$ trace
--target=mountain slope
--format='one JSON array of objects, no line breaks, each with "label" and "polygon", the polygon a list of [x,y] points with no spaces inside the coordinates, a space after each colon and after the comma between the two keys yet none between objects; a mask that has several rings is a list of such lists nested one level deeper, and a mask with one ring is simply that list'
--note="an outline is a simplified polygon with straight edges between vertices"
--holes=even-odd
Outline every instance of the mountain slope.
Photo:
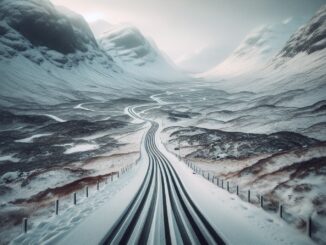
[{"label": "mountain slope", "polygon": [[284,44],[299,25],[300,21],[292,20],[292,21],[274,25],[267,25],[257,28],[248,34],[244,40],[240,44],[224,61],[204,74],[206,76],[212,77],[217,76],[222,76],[231,77],[259,70],[264,67],[269,60],[279,52]]},{"label": "mountain slope", "polygon": [[[0,0],[0,7],[0,89],[0,105],[7,106],[30,103],[45,104],[56,104],[73,100],[83,100],[114,99],[122,96],[126,97],[145,93],[149,90],[154,90],[165,85],[161,83],[145,81],[144,76],[140,73],[137,79],[120,66],[125,64],[116,62],[97,42],[90,28],[82,17],[66,9],[56,7],[47,0],[16,1]],[[142,57],[135,57],[134,60],[140,59]],[[165,65],[157,62],[156,65]]]},{"label": "mountain slope", "polygon": [[131,74],[138,77],[140,76],[151,79],[154,78],[160,80],[168,80],[178,78],[183,80],[186,76],[179,72],[163,53],[159,50],[153,42],[149,40],[135,27],[128,25],[120,25],[112,28],[103,34],[99,39],[99,44],[109,56],[113,57],[114,61]]},{"label": "mountain slope", "polygon": [[[252,60],[259,60],[258,67],[248,67],[251,69],[245,69],[246,72],[238,72],[237,64],[241,67],[246,65],[246,62],[239,60],[229,63],[234,72],[231,76],[222,76],[216,70],[208,74],[204,74],[208,81],[216,81],[220,89],[231,91],[239,91],[244,90],[263,93],[267,95],[283,93],[288,93],[287,99],[287,103],[293,106],[305,106],[316,103],[321,100],[325,99],[326,89],[325,81],[326,77],[325,71],[326,67],[326,50],[323,45],[326,39],[325,34],[326,8],[324,5],[305,25],[297,30],[273,57],[261,59],[259,55],[253,55]],[[291,95],[291,91],[296,91],[295,96]]]},{"label": "mountain slope", "polygon": [[295,57],[298,53],[303,52],[310,54],[323,49],[326,47],[326,4],[324,6],[320,8],[314,17],[304,26],[299,29],[295,34],[291,36],[290,40],[286,43],[285,47],[281,50],[280,55],[283,57]]}]

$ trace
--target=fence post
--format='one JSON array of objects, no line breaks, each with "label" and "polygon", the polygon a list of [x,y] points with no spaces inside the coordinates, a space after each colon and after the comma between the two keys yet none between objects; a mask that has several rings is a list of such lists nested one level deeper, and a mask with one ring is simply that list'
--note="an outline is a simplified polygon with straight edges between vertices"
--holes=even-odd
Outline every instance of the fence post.
[{"label": "fence post", "polygon": [[279,214],[280,218],[283,218],[283,206],[281,203],[279,206]]},{"label": "fence post", "polygon": [[239,196],[239,186],[237,184],[236,189],[236,195]]},{"label": "fence post", "polygon": [[208,171],[207,177],[208,181],[210,179],[210,175]]},{"label": "fence post", "polygon": [[224,180],[222,178],[221,183],[222,189],[224,189]]},{"label": "fence post", "polygon": [[87,199],[89,194],[88,191],[88,186],[86,186],[85,191]]},{"label": "fence post", "polygon": [[55,202],[55,214],[58,215],[59,207],[59,202],[58,198]]},{"label": "fence post", "polygon": [[97,190],[99,190],[99,180],[97,180]]},{"label": "fence post", "polygon": [[77,193],[75,191],[73,194],[73,204],[76,205],[77,203],[77,195],[76,197]]},{"label": "fence post", "polygon": [[260,205],[262,209],[264,205],[264,199],[263,195],[260,195]]},{"label": "fence post", "polygon": [[22,227],[23,233],[27,233],[27,223],[28,219],[27,218],[23,218],[23,222]]},{"label": "fence post", "polygon": [[219,186],[219,178],[217,176],[217,186]]},{"label": "fence post", "polygon": [[227,190],[229,193],[229,181],[227,181]]},{"label": "fence post", "polygon": [[248,195],[247,199],[250,204],[250,188],[248,191]]},{"label": "fence post", "polygon": [[308,217],[307,222],[307,234],[311,239],[312,235],[312,222],[311,217]]}]

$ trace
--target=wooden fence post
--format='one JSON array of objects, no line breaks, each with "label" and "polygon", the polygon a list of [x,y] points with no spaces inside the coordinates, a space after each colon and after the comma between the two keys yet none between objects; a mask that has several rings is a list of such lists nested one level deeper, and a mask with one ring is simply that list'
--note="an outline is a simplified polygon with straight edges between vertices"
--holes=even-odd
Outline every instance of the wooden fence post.
[{"label": "wooden fence post", "polygon": [[263,195],[260,195],[260,205],[262,209],[264,205],[264,199]]},{"label": "wooden fence post", "polygon": [[281,203],[279,206],[279,214],[280,218],[283,218],[283,206]]},{"label": "wooden fence post", "polygon": [[311,217],[308,217],[307,222],[307,234],[311,239],[312,235],[312,221]]},{"label": "wooden fence post", "polygon": [[73,204],[76,205],[77,203],[77,194],[75,191],[73,194]]},{"label": "wooden fence post", "polygon": [[239,196],[239,186],[237,184],[236,189],[236,195]]},{"label": "wooden fence post", "polygon": [[227,181],[227,190],[229,193],[229,181]]},{"label": "wooden fence post", "polygon": [[97,180],[97,192],[99,189],[99,180]]},{"label": "wooden fence post", "polygon": [[59,207],[59,202],[58,198],[55,202],[55,214],[58,215]]},{"label": "wooden fence post", "polygon": [[89,195],[88,189],[88,187],[87,185],[85,189],[86,197],[87,199]]},{"label": "wooden fence post", "polygon": [[28,219],[27,218],[23,218],[22,228],[23,232],[23,233],[27,233],[27,225]]},{"label": "wooden fence post", "polygon": [[224,180],[222,178],[221,183],[222,189],[224,189]]},{"label": "wooden fence post", "polygon": [[249,188],[248,193],[247,199],[250,204],[250,190]]},{"label": "wooden fence post", "polygon": [[217,186],[219,186],[219,178],[217,176]]}]

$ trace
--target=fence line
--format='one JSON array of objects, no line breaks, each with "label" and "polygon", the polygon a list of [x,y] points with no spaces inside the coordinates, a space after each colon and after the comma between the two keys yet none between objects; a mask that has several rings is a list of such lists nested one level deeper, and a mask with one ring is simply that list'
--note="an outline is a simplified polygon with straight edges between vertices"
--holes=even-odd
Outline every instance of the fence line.
[{"label": "fence line", "polygon": [[[121,174],[122,175],[126,173],[133,168],[134,165],[137,165],[137,162],[129,164],[116,172],[112,172],[109,176],[111,177],[111,183],[114,179],[114,175],[116,175],[118,180],[119,176],[120,178],[120,172]],[[27,233],[28,231],[30,217],[24,217],[22,221],[22,231],[23,233]],[[59,199],[56,199],[54,203],[54,214],[58,216],[59,214]],[[78,203],[77,202],[77,192],[73,192],[72,195],[72,202],[75,207]],[[86,186],[85,189],[85,195],[87,199],[89,196],[89,186]],[[99,191],[100,189],[100,180],[97,180],[96,185],[96,190]],[[109,183],[107,181],[109,177],[105,177],[104,180],[105,184]]]},{"label": "fence line", "polygon": [[[254,193],[248,188],[246,192],[247,195],[243,195],[243,191],[240,188],[238,184],[231,186],[229,181],[227,181],[226,189],[229,193],[238,195],[241,200],[245,200],[249,203],[259,206],[266,211],[272,211],[279,214],[277,215],[283,220],[288,223],[296,219],[298,219],[304,222],[306,231],[308,237],[313,238],[313,221],[311,215],[305,219],[301,217],[297,217],[291,213],[285,212],[284,208],[284,204],[282,204],[274,200],[268,200],[268,198],[256,192],[256,199],[252,198]],[[185,164],[190,168],[196,173],[201,175],[209,181],[210,181],[209,175],[209,170],[206,171],[197,166],[196,164],[186,159],[185,160]],[[212,183],[214,183],[214,179],[216,179],[216,186],[220,187],[220,188],[224,189],[224,179],[219,176],[212,175]],[[274,208],[276,204],[278,207]],[[207,173],[207,176],[204,174]]]}]

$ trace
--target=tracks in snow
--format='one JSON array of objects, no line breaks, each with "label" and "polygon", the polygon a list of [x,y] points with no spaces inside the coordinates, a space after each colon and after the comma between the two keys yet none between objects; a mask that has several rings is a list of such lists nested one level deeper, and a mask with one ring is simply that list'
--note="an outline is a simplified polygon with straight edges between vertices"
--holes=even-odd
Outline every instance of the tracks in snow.
[{"label": "tracks in snow", "polygon": [[[155,139],[155,135],[159,126],[156,122],[147,120],[152,124],[144,139],[145,149],[149,158],[149,163],[145,177],[140,188],[131,202],[115,224],[102,240],[101,244],[225,244],[221,238],[197,207],[190,197],[173,167],[167,158],[161,153],[156,144]],[[140,118],[134,111],[133,108],[129,107],[128,112],[132,117],[143,120],[147,119]]]}]

